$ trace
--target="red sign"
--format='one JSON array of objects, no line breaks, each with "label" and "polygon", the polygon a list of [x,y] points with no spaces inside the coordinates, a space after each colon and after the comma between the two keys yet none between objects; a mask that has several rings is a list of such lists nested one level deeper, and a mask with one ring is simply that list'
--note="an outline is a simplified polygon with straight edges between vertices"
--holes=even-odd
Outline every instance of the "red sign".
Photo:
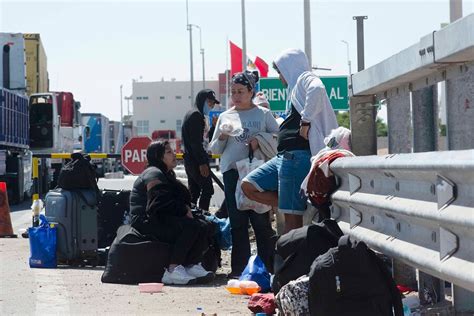
[{"label": "red sign", "polygon": [[148,145],[151,143],[151,139],[146,136],[132,137],[122,148],[121,153],[122,160],[122,164],[128,171],[134,175],[138,175],[142,173],[145,169],[147,165],[146,153]]}]

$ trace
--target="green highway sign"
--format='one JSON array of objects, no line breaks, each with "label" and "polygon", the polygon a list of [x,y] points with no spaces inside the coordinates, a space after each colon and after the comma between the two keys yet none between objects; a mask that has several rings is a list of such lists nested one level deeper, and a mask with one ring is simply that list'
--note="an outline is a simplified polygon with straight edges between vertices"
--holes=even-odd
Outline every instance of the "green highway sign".
[{"label": "green highway sign", "polygon": [[[341,76],[339,77],[320,77],[325,87],[332,106],[334,110],[349,110],[348,101],[348,89],[347,76]],[[287,94],[287,90],[278,78],[261,78],[259,83],[260,85],[260,91],[264,92],[270,104],[271,110],[279,112],[285,111],[286,107]]]}]

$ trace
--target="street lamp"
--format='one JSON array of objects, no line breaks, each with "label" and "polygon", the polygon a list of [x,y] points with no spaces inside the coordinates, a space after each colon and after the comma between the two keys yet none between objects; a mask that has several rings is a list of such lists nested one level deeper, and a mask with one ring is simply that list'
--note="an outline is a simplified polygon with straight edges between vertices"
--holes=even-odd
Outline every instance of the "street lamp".
[{"label": "street lamp", "polygon": [[311,40],[311,28],[310,7],[310,0],[304,0],[304,26],[305,48],[305,53],[307,57],[309,64],[312,65],[312,61]]},{"label": "street lamp", "polygon": [[241,0],[242,21],[242,71],[245,71],[247,67],[247,59],[246,40],[246,35],[245,16],[245,0]]},{"label": "street lamp", "polygon": [[202,36],[201,27],[198,25],[194,24],[190,24],[191,27],[193,27],[193,26],[199,29],[200,47],[200,53],[202,56],[202,72],[203,80],[202,85],[203,83],[203,90],[205,87],[205,64],[204,53],[204,49],[202,46]]},{"label": "street lamp", "polygon": [[349,43],[347,41],[343,40],[340,41],[346,45],[347,51],[347,60],[349,71],[349,79],[350,77],[349,85],[352,86],[352,81],[351,74],[352,76],[351,69],[351,64],[349,50]]},{"label": "street lamp", "polygon": [[188,0],[186,0],[186,9],[187,25],[187,29],[189,32],[190,52],[190,77],[191,93],[190,100],[191,104],[191,108],[193,106],[194,90],[194,83],[193,64],[193,57],[192,38],[192,27],[190,23],[189,24],[188,4]]},{"label": "street lamp", "polygon": [[123,86],[121,83],[120,88],[120,122],[124,121],[123,120],[123,96],[122,92]]}]

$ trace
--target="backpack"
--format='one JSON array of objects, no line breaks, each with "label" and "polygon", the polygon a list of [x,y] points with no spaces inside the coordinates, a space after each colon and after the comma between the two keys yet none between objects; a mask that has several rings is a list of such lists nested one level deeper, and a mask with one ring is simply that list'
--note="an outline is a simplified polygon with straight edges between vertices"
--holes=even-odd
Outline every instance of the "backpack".
[{"label": "backpack", "polygon": [[326,218],[323,222],[295,229],[283,235],[277,240],[274,261],[274,269],[275,273],[272,284],[272,289],[275,295],[279,292],[280,288],[289,282],[309,273],[311,265],[316,257],[324,253],[329,249],[336,246],[339,239],[343,234],[336,221]]},{"label": "backpack", "polygon": [[80,153],[73,153],[71,156],[71,160],[62,167],[58,179],[58,183],[57,188],[61,188],[66,190],[87,189],[93,189],[97,192],[99,192],[98,188],[97,183],[98,178],[96,176],[95,167],[90,161],[91,159],[89,155],[84,155]]},{"label": "backpack", "polygon": [[307,194],[313,206],[318,207],[322,207],[328,205],[330,202],[330,196],[337,188],[337,184],[336,180],[335,175],[331,173],[327,178],[320,166],[327,161],[329,165],[338,158],[347,156],[343,153],[339,152],[332,152],[324,155],[318,159],[311,169],[308,177]]},{"label": "backpack", "polygon": [[338,241],[338,246],[330,249],[324,254],[316,258],[313,263],[309,275],[310,279],[309,304],[310,314],[320,316],[331,316],[335,315],[342,316],[403,316],[401,296],[387,268],[379,257],[362,242],[351,242],[349,236],[344,236]]}]

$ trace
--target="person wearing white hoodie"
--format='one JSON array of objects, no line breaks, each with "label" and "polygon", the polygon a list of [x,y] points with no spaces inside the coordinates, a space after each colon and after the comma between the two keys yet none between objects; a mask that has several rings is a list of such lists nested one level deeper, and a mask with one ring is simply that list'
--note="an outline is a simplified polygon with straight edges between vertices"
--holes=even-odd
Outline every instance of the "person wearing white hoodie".
[{"label": "person wearing white hoodie", "polygon": [[302,216],[306,208],[306,197],[302,197],[299,192],[300,185],[310,169],[311,164],[310,158],[324,148],[324,138],[334,129],[338,127],[336,117],[329,100],[324,86],[320,79],[312,72],[305,53],[298,49],[286,49],[274,61],[273,66],[278,73],[283,84],[287,86],[289,99],[287,107],[287,117],[280,126],[278,137],[278,155],[259,168],[250,173],[242,182],[242,190],[248,198],[258,202],[278,207],[279,212],[283,213],[285,218],[285,233],[291,230],[302,226]]}]

